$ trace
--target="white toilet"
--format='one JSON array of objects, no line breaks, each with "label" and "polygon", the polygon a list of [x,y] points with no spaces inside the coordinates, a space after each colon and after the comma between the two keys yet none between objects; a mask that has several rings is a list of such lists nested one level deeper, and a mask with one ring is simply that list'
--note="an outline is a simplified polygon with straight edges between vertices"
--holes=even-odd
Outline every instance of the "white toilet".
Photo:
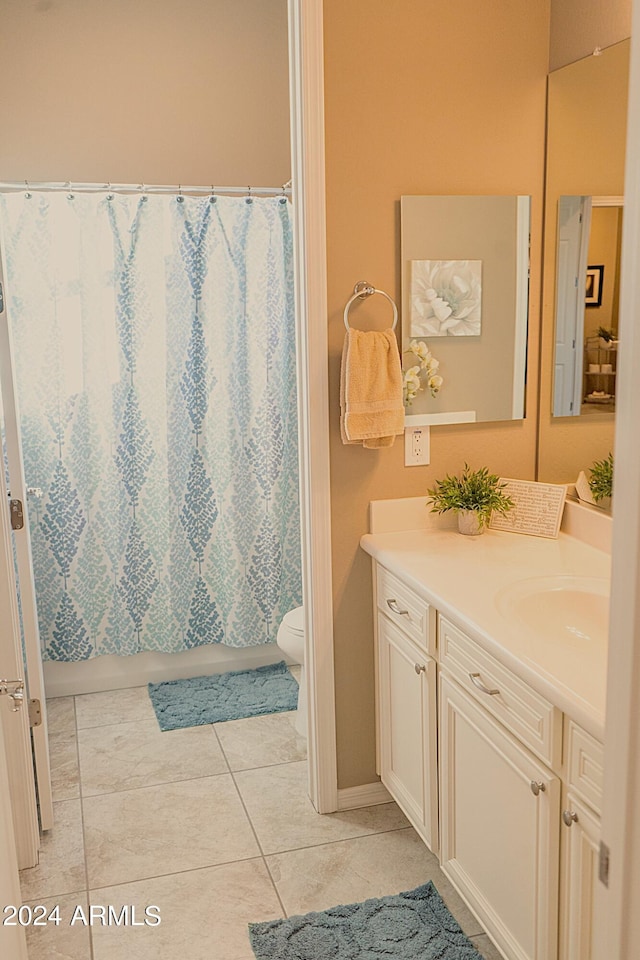
[{"label": "white toilet", "polygon": [[281,650],[302,667],[299,684],[298,707],[294,727],[298,733],[306,738],[307,734],[307,701],[304,656],[305,641],[304,626],[304,608],[301,606],[288,612],[283,618],[278,631],[276,641]]}]

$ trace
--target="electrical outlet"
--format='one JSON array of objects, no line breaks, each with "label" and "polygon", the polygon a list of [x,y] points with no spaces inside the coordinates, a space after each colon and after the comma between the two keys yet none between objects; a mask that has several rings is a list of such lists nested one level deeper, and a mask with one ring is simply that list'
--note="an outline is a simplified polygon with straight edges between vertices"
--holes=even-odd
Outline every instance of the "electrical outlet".
[{"label": "electrical outlet", "polygon": [[424,426],[422,427],[405,427],[405,466],[409,466],[426,465],[430,463],[430,442],[429,427]]}]

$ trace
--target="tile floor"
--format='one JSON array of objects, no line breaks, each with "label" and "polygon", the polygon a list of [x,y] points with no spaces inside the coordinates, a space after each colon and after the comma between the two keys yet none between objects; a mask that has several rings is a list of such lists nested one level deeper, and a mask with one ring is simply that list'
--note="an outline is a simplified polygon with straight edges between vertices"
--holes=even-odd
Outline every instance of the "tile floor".
[{"label": "tile floor", "polygon": [[[254,960],[247,936],[247,924],[411,889],[431,878],[463,928],[487,960],[499,960],[497,952],[394,803],[318,817],[306,795],[305,742],[295,733],[291,714],[279,714],[162,733],[157,725],[145,687],[127,690],[57,699],[48,702],[56,820],[55,829],[45,838],[39,866],[21,873],[23,901],[60,907],[61,924],[28,929],[29,960],[154,960],[177,955],[189,960]],[[81,906],[86,916],[87,905],[134,906],[138,923],[149,905],[160,907],[161,923],[157,926],[113,926],[69,924],[75,908]]]}]

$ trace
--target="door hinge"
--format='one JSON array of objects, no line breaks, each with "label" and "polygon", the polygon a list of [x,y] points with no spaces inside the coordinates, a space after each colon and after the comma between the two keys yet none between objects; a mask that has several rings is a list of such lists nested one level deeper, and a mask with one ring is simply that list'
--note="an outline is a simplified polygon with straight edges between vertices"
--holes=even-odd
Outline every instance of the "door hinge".
[{"label": "door hinge", "polygon": [[0,314],[4,312],[4,293],[3,286],[2,282],[0,282]]},{"label": "door hinge", "polygon": [[599,880],[604,886],[608,888],[609,884],[610,858],[610,848],[601,840],[599,850]]},{"label": "door hinge", "polygon": [[573,401],[570,401],[569,407],[570,411],[573,411],[573,407],[574,407]]},{"label": "door hinge", "polygon": [[13,530],[21,530],[24,526],[24,514],[22,501],[18,499],[10,499],[10,512],[11,526]]},{"label": "door hinge", "polygon": [[28,707],[29,723],[31,728],[39,726],[42,724],[42,718],[41,703],[39,699],[33,698],[28,701]]}]

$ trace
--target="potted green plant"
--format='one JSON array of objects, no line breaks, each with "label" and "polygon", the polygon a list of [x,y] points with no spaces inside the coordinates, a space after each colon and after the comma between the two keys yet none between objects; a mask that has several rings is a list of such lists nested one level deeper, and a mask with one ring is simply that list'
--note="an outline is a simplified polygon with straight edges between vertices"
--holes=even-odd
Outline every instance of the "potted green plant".
[{"label": "potted green plant", "polygon": [[606,507],[610,505],[612,493],[613,473],[613,457],[611,452],[606,459],[594,461],[590,469],[589,487],[594,499],[597,504]]},{"label": "potted green plant", "polygon": [[614,348],[617,344],[617,340],[612,329],[605,328],[601,325],[598,330],[598,335],[601,347],[608,350]]},{"label": "potted green plant", "polygon": [[461,477],[449,476],[437,481],[434,488],[427,491],[432,512],[443,513],[452,510],[458,514],[458,528],[460,533],[467,535],[478,535],[483,533],[493,510],[504,515],[515,506],[513,500],[502,491],[505,485],[500,483],[497,475],[490,474],[486,466],[473,472],[466,463]]}]

